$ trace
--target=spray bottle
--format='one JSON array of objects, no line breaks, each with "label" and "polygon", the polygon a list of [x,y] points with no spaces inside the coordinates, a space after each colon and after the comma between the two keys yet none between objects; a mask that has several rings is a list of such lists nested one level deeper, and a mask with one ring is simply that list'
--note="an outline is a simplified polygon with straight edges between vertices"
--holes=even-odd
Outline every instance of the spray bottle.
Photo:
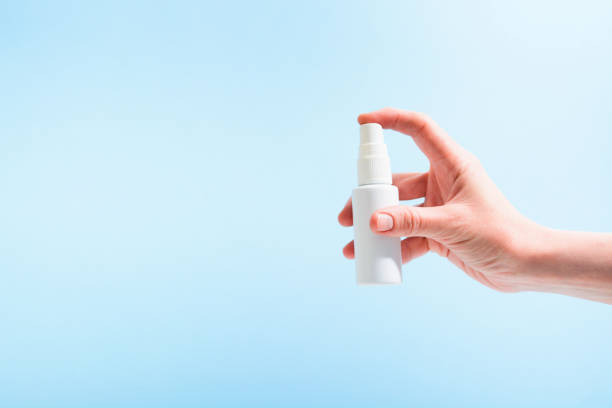
[{"label": "spray bottle", "polygon": [[402,280],[401,269],[401,243],[399,237],[391,237],[379,235],[373,232],[370,227],[370,218],[375,211],[382,208],[399,204],[399,195],[397,187],[392,184],[392,176],[389,159],[384,141],[382,128],[379,124],[369,123],[360,126],[360,142],[358,162],[358,187],[353,189],[352,196],[355,259],[357,284],[364,285],[400,284]]}]

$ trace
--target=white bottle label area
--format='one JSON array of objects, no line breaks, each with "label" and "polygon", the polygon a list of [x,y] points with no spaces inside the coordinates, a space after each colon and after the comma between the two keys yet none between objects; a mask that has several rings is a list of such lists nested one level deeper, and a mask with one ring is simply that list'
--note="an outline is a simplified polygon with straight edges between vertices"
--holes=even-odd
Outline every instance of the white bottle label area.
[{"label": "white bottle label area", "polygon": [[379,209],[399,204],[399,196],[397,187],[389,184],[371,184],[359,186],[352,191],[355,256],[357,283],[363,285],[400,284],[402,280],[401,269],[401,239],[397,237],[387,237],[374,233],[370,227],[370,219],[372,214]]}]

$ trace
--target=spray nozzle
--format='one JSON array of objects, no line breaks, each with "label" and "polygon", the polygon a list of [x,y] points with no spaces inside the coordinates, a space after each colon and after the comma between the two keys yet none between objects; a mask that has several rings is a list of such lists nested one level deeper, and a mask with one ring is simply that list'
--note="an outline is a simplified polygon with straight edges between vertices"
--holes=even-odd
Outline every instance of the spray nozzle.
[{"label": "spray nozzle", "polygon": [[374,123],[360,125],[360,143],[358,163],[358,185],[375,184],[392,184],[392,178],[389,158],[388,156],[381,125]]}]

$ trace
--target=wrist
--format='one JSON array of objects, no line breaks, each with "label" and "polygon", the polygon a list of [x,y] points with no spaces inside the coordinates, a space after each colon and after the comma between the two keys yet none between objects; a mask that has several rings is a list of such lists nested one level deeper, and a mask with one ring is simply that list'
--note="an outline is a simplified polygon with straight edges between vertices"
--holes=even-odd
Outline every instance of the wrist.
[{"label": "wrist", "polygon": [[558,231],[530,222],[529,227],[525,229],[524,238],[518,247],[516,255],[520,266],[520,273],[523,278],[523,290],[528,291],[550,291],[553,286],[558,282],[559,278],[554,264],[559,250],[557,243],[557,236]]}]

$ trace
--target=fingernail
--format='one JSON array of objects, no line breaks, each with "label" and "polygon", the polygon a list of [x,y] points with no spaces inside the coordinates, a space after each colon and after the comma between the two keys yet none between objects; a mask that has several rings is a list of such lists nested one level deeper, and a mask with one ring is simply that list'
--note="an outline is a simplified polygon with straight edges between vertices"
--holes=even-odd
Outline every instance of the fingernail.
[{"label": "fingernail", "polygon": [[390,215],[382,213],[377,215],[376,223],[377,231],[387,231],[392,229],[393,227],[393,219]]}]

